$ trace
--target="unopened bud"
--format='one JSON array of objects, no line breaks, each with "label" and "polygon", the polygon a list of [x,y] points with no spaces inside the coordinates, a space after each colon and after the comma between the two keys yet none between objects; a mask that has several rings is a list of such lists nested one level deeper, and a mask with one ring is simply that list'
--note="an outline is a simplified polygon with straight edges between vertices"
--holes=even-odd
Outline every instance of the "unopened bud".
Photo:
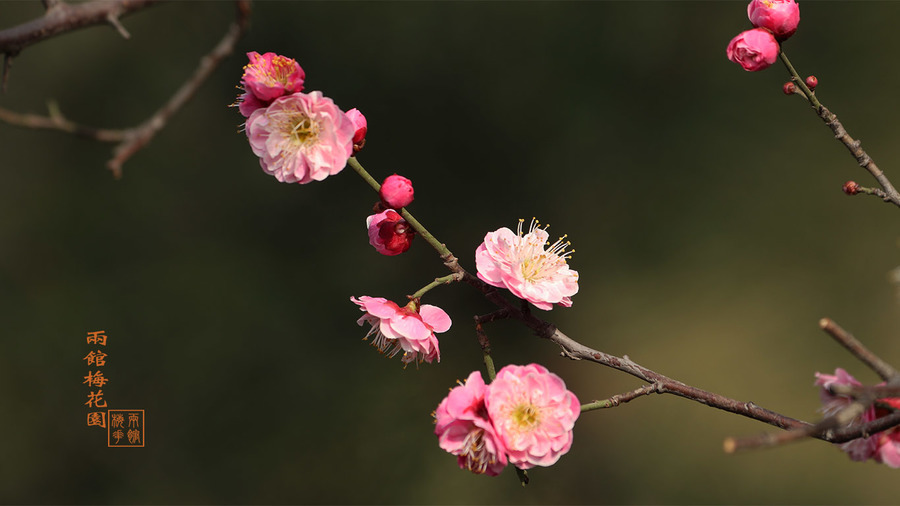
[{"label": "unopened bud", "polygon": [[785,82],[783,86],[783,90],[784,94],[789,95],[796,93],[796,85],[791,81],[787,81],[789,82]]},{"label": "unopened bud", "polygon": [[346,113],[346,117],[350,120],[354,127],[354,134],[352,139],[353,145],[353,150],[354,154],[359,152],[365,144],[365,139],[367,132],[367,121],[365,117],[358,109],[354,108]]},{"label": "unopened bud", "polygon": [[814,91],[818,83],[818,81],[816,77],[811,75],[805,79],[805,83],[810,90]]},{"label": "unopened bud", "polygon": [[385,179],[381,187],[380,193],[383,203],[388,207],[395,209],[399,209],[407,206],[414,200],[414,190],[410,180],[397,174],[393,174]]},{"label": "unopened bud", "polygon": [[858,193],[860,188],[858,184],[854,181],[847,181],[842,187],[843,192],[849,195],[854,195]]}]

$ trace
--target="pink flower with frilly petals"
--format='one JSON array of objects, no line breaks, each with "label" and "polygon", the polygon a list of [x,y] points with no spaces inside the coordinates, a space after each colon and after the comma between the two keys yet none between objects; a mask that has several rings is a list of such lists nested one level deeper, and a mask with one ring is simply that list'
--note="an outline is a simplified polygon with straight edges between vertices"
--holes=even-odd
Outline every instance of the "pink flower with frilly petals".
[{"label": "pink flower with frilly petals", "polygon": [[436,306],[428,305],[418,305],[416,301],[412,301],[406,306],[401,308],[397,304],[380,297],[362,296],[358,298],[351,297],[351,301],[357,304],[365,314],[356,322],[361,326],[368,322],[372,327],[364,339],[374,336],[371,344],[390,358],[403,351],[402,362],[406,365],[412,362],[420,363],[424,361],[430,363],[434,360],[440,361],[440,351],[435,333],[444,333],[451,327],[451,321],[446,312]]},{"label": "pink flower with frilly petals", "polygon": [[573,441],[573,427],[580,413],[580,405],[575,395],[567,390],[562,379],[537,363],[524,366],[509,365],[500,370],[485,395],[485,405],[496,432],[505,445],[509,462],[521,469],[528,469],[534,466],[550,466],[569,450]]},{"label": "pink flower with frilly petals", "polygon": [[256,52],[247,53],[250,63],[244,67],[245,71],[242,80],[244,87],[262,101],[271,101],[279,97],[296,92],[302,91],[305,77],[305,73],[298,63],[293,59],[270,52],[261,55]]},{"label": "pink flower with frilly petals", "polygon": [[498,475],[507,464],[506,450],[504,444],[497,435],[487,413],[484,400],[487,387],[479,371],[474,371],[469,376],[465,383],[453,388],[448,395],[439,405],[434,414],[436,420],[435,433],[438,437],[440,447],[451,454],[458,456],[459,467],[477,474]]},{"label": "pink flower with frilly petals", "polygon": [[381,254],[389,256],[399,255],[409,249],[415,234],[414,230],[395,210],[390,209],[368,217],[366,222],[370,244]]},{"label": "pink flower with frilly petals", "polygon": [[745,31],[733,38],[727,46],[726,53],[728,59],[740,65],[745,71],[759,71],[769,67],[777,59],[780,48],[772,33],[762,28],[757,28]]},{"label": "pink flower with frilly petals", "polygon": [[519,219],[517,234],[505,227],[486,234],[484,241],[476,250],[476,260],[477,274],[480,279],[493,286],[506,288],[516,296],[530,302],[540,309],[550,310],[555,303],[569,308],[572,304],[571,296],[578,292],[578,273],[568,267],[567,260],[571,253],[564,250],[571,244],[564,241],[564,236],[551,245],[547,242],[549,235],[545,229],[539,228],[536,220],[532,221],[529,232],[523,235],[522,230],[523,220]]},{"label": "pink flower with frilly petals", "polygon": [[799,6],[794,0],[752,0],[748,5],[748,17],[754,27],[767,29],[772,32],[777,40],[784,41],[796,32],[800,21]]},{"label": "pink flower with frilly petals", "polygon": [[275,99],[268,107],[256,109],[247,120],[245,127],[253,152],[260,157],[260,164],[264,171],[274,176],[281,182],[298,182],[302,184],[322,180],[341,171],[352,153],[353,126],[344,113],[328,98],[318,91],[307,93],[295,93]]}]

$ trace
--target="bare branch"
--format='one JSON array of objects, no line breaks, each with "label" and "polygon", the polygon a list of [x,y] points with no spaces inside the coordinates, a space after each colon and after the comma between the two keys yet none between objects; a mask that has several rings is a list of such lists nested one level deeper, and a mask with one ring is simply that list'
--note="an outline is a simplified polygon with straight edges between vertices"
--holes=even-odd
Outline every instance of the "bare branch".
[{"label": "bare branch", "polygon": [[897,377],[900,373],[890,365],[872,352],[853,336],[842,328],[832,320],[827,318],[823,318],[819,322],[820,327],[866,365],[870,368],[883,379],[887,381]]},{"label": "bare branch", "polygon": [[63,2],[45,1],[46,12],[44,16],[14,27],[0,31],[0,52],[14,56],[28,46],[64,33],[90,26],[109,23],[115,25],[121,17],[140,10],[158,2],[158,0],[94,0],[83,3],[71,5]]}]

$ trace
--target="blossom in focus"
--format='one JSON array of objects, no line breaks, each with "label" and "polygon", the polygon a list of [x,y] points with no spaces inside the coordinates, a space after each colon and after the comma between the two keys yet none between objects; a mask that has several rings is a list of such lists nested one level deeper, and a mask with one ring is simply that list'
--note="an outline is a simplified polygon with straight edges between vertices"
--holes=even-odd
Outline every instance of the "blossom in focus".
[{"label": "blossom in focus", "polygon": [[[900,428],[895,427],[864,438],[860,438],[841,444],[840,448],[854,461],[862,461],[870,459],[883,463],[893,468],[900,468]],[[820,397],[823,404],[822,411],[825,416],[832,416],[851,403],[852,399],[846,396],[834,395],[828,390],[834,385],[842,385],[861,386],[863,385],[843,369],[837,368],[834,375],[816,373],[816,385],[821,386]],[[853,421],[850,425],[869,422],[887,415],[892,411],[888,409],[874,405],[867,408],[859,418]],[[900,409],[900,399],[896,398],[878,399],[879,403],[887,404],[896,409]]]},{"label": "blossom in focus", "polygon": [[436,306],[428,305],[418,305],[417,301],[412,301],[406,306],[400,307],[395,303],[379,297],[362,296],[358,298],[351,297],[351,301],[357,304],[365,314],[356,322],[361,326],[366,323],[370,324],[371,328],[364,339],[374,336],[370,344],[389,357],[393,357],[402,351],[403,355],[401,360],[405,364],[426,362],[430,363],[434,360],[440,361],[439,345],[435,333],[444,333],[451,327],[451,321],[446,312]]},{"label": "blossom in focus", "polygon": [[244,67],[244,72],[241,83],[245,93],[239,97],[238,102],[239,110],[244,117],[249,117],[256,109],[267,106],[271,101],[282,96],[302,91],[305,77],[305,73],[295,60],[270,52],[261,55],[255,51],[247,54],[250,62]]},{"label": "blossom in focus", "polygon": [[748,17],[754,27],[765,29],[773,33],[777,40],[784,41],[796,32],[800,20],[799,5],[793,0],[752,0],[748,5]]},{"label": "blossom in focus", "polygon": [[517,234],[505,227],[486,234],[484,241],[476,250],[476,264],[478,278],[493,286],[506,288],[516,296],[529,302],[541,309],[550,311],[555,303],[569,308],[572,304],[571,296],[578,292],[578,273],[568,267],[567,260],[572,251],[565,251],[570,243],[564,242],[565,236],[550,245],[548,241],[549,234],[533,219],[528,233],[523,234],[522,228],[524,220],[519,219]]},{"label": "blossom in focus", "polygon": [[395,209],[399,209],[408,206],[414,199],[414,190],[411,181],[405,177],[394,174],[385,179],[381,186],[380,195],[383,203],[388,207]]},{"label": "blossom in focus", "polygon": [[575,395],[567,389],[562,379],[537,363],[525,366],[509,365],[499,371],[485,394],[485,404],[489,418],[492,422],[495,430],[505,446],[509,462],[521,469],[528,469],[535,466],[548,466],[553,464],[570,449],[573,441],[573,427],[580,413],[580,404]]},{"label": "blossom in focus", "polygon": [[389,256],[399,255],[409,249],[415,234],[414,230],[394,209],[389,209],[368,217],[366,222],[370,244],[381,254]]},{"label": "blossom in focus", "polygon": [[359,144],[365,139],[367,132],[367,121],[365,117],[358,109],[355,108],[350,110],[346,113],[354,127],[353,144]]},{"label": "blossom in focus", "polygon": [[438,437],[440,447],[450,453],[457,456],[459,467],[477,474],[498,475],[507,464],[506,450],[502,440],[498,437],[490,420],[484,403],[484,399],[487,388],[479,371],[474,371],[469,376],[465,383],[453,388],[439,405],[434,414],[436,422],[435,433]]},{"label": "blossom in focus", "polygon": [[745,31],[733,38],[727,46],[726,53],[728,59],[740,65],[745,71],[759,71],[769,67],[776,59],[780,50],[778,43],[770,32],[761,28],[754,29]]},{"label": "blossom in focus", "polygon": [[353,126],[344,113],[328,98],[318,91],[308,93],[294,93],[276,99],[267,107],[256,109],[245,122],[245,129],[253,152],[260,157],[260,164],[264,171],[274,176],[281,182],[298,182],[302,184],[322,180],[341,171],[352,153]]}]

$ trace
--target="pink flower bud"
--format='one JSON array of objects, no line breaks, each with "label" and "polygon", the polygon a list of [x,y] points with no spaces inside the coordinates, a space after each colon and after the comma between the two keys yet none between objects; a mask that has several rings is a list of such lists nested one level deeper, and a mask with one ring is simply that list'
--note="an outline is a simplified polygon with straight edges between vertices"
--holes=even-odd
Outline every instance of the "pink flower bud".
[{"label": "pink flower bud", "polygon": [[816,77],[811,75],[812,76],[808,76],[805,80],[805,83],[810,90],[814,91],[818,83],[818,81]]},{"label": "pink flower bud", "polygon": [[783,92],[787,95],[791,95],[796,93],[796,86],[793,82],[789,81],[784,83],[783,88]]},{"label": "pink flower bud", "polygon": [[796,32],[800,20],[799,5],[793,0],[752,0],[748,5],[748,16],[754,27],[766,29],[773,33],[777,40],[784,41]]},{"label": "pink flower bud", "polygon": [[355,108],[348,111],[346,115],[353,125],[355,130],[353,138],[353,143],[358,144],[364,140],[367,133],[367,121],[365,117],[358,109]]},{"label": "pink flower bud", "polygon": [[728,59],[741,65],[745,71],[759,71],[769,67],[776,59],[780,49],[775,37],[767,30],[760,28],[745,31],[733,38],[727,46],[726,53]]},{"label": "pink flower bud", "polygon": [[381,213],[369,216],[367,220],[368,235],[370,244],[381,254],[389,256],[399,255],[410,248],[415,232],[411,227],[396,211],[390,209]]},{"label": "pink flower bud", "polygon": [[414,190],[410,180],[402,176],[395,174],[386,178],[381,187],[380,193],[383,203],[388,207],[395,209],[399,209],[408,206],[414,199]]},{"label": "pink flower bud", "polygon": [[847,181],[842,187],[843,192],[849,195],[856,195],[859,191],[859,184],[854,181]]}]

